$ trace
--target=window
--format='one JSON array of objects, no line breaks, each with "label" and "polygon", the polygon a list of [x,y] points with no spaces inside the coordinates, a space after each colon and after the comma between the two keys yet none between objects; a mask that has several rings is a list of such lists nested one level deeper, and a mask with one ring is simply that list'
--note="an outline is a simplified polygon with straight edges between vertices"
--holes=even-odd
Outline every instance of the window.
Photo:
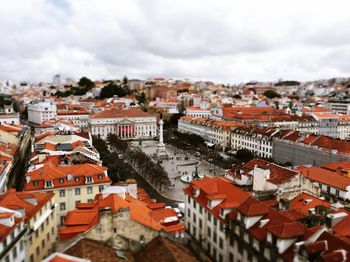
[{"label": "window", "polygon": [[102,190],[103,192],[104,186],[99,186],[99,191],[101,194]]},{"label": "window", "polygon": [[75,206],[76,206],[82,202],[80,201],[75,201]]},{"label": "window", "polygon": [[63,225],[64,224],[65,216],[61,216],[60,219],[61,225]]},{"label": "window", "polygon": [[38,238],[39,234],[38,230],[36,230],[35,233],[35,237]]},{"label": "window", "polygon": [[220,236],[219,239],[219,246],[221,250],[223,247],[223,240]]},{"label": "window", "polygon": [[43,239],[41,243],[42,248],[45,248],[45,241]]},{"label": "window", "polygon": [[229,261],[234,261],[234,257],[232,253],[230,251],[229,256]]},{"label": "window", "polygon": [[208,221],[211,221],[211,213],[208,213]]},{"label": "window", "polygon": [[13,258],[16,259],[17,257],[17,246],[14,246],[12,250]]},{"label": "window", "polygon": [[65,203],[60,203],[60,210],[62,211],[66,209],[66,207]]},{"label": "window", "polygon": [[199,211],[201,215],[203,212],[203,208],[200,204],[199,207]]},{"label": "window", "polygon": [[207,234],[210,239],[211,237],[211,229],[212,228],[208,227]]},{"label": "window", "polygon": [[39,256],[40,254],[40,248],[38,246],[36,249],[36,255]]},{"label": "window", "polygon": [[47,187],[52,187],[52,182],[50,179],[49,181],[45,181],[46,188]]},{"label": "window", "polygon": [[188,209],[188,214],[187,214],[190,219],[191,216],[191,211],[192,210]]},{"label": "window", "polygon": [[215,230],[213,230],[213,242],[216,243],[217,241],[217,234]]},{"label": "window", "polygon": [[41,224],[40,229],[41,227],[41,232],[44,231],[44,224]]},{"label": "window", "polygon": [[93,188],[91,187],[87,187],[87,194],[92,194]]},{"label": "window", "polygon": [[113,228],[113,231],[116,235],[117,231],[117,228]]},{"label": "window", "polygon": [[193,222],[196,223],[196,214],[194,212],[193,217]]},{"label": "window", "polygon": [[327,186],[327,193],[330,193],[330,188],[331,187]]},{"label": "window", "polygon": [[219,262],[223,262],[223,257],[220,253],[219,256]]},{"label": "window", "polygon": [[88,199],[88,203],[92,203],[93,199]]},{"label": "window", "polygon": [[86,183],[92,183],[93,181],[92,182],[92,177],[91,176],[87,176],[86,179]]},{"label": "window", "polygon": [[62,183],[60,184],[64,183],[64,178],[59,178],[59,183]]},{"label": "window", "polygon": [[33,185],[36,186],[38,186],[38,181],[33,181]]},{"label": "window", "polygon": [[79,182],[80,180],[80,176],[79,178],[78,176],[74,178],[75,182]]},{"label": "window", "polygon": [[336,191],[336,196],[339,196],[340,192],[337,188]]},{"label": "window", "polygon": [[195,200],[193,204],[194,208],[195,210],[196,208],[196,202]]},{"label": "window", "polygon": [[48,242],[49,240],[50,242],[50,233],[47,233],[46,237]]},{"label": "window", "polygon": [[199,228],[202,229],[202,219],[199,219]]},{"label": "window", "polygon": [[61,197],[65,197],[65,190],[59,190],[59,196]]},{"label": "window", "polygon": [[76,188],[75,191],[75,195],[80,195],[81,193],[80,188]]}]

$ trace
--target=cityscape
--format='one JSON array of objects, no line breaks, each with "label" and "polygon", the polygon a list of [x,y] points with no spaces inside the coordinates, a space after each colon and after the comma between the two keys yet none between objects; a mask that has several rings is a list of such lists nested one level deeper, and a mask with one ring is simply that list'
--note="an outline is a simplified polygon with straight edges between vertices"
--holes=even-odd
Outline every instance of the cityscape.
[{"label": "cityscape", "polygon": [[[333,262],[350,261],[350,55],[348,4],[344,1],[337,5],[321,1],[306,3],[285,3],[287,8],[276,1],[250,4],[190,0],[177,3],[167,1],[100,1],[32,0],[25,4],[17,1],[5,5],[0,13],[5,20],[0,30],[6,36],[0,50],[0,262],[243,262],[248,261]],[[320,5],[318,13],[307,17],[316,5]],[[17,19],[5,19],[17,11]],[[31,44],[32,36],[38,41],[37,46]],[[319,38],[328,33],[321,44]],[[345,36],[341,45],[339,35]]]}]

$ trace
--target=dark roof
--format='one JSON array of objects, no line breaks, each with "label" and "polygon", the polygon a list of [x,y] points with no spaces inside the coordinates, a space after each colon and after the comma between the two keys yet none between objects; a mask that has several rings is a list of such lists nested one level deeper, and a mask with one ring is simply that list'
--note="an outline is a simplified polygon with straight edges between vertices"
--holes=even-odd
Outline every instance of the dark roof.
[{"label": "dark roof", "polygon": [[161,236],[154,239],[145,246],[142,250],[138,252],[135,256],[136,261],[141,262],[155,262],[153,261],[162,262],[195,262],[199,261],[192,253],[189,249],[182,245],[173,241]]},{"label": "dark roof", "polygon": [[123,251],[123,254],[129,258],[127,260],[117,257],[116,250],[112,247],[102,242],[90,239],[83,238],[64,252],[65,254],[91,260],[91,262],[119,262],[130,261],[130,262],[134,261],[133,255],[129,252]]}]

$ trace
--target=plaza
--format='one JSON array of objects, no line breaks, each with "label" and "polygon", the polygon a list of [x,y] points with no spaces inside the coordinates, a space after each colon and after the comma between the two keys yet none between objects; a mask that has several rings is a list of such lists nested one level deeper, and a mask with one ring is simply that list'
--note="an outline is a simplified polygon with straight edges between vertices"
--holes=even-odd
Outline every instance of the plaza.
[{"label": "plaza", "polygon": [[[224,175],[224,170],[219,168],[208,162],[183,151],[174,147],[170,145],[165,145],[167,151],[169,155],[169,159],[162,159],[161,164],[164,168],[168,174],[170,180],[173,186],[160,192],[163,196],[172,200],[180,202],[183,202],[185,198],[183,191],[183,189],[187,187],[188,183],[181,181],[181,176],[194,173],[197,165],[198,165],[198,174],[210,177],[220,176]],[[156,154],[158,146],[158,141],[143,141],[141,147],[141,148],[147,155],[152,156]],[[139,142],[134,142],[133,142],[135,146]]]}]

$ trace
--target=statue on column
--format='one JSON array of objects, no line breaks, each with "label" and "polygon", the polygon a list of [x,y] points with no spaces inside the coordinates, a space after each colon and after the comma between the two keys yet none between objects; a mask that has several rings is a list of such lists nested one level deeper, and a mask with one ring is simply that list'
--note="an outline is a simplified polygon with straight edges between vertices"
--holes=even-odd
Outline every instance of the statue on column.
[{"label": "statue on column", "polygon": [[161,113],[160,117],[159,126],[159,141],[157,151],[157,155],[158,159],[168,159],[168,152],[166,150],[165,145],[163,139],[163,126],[164,122]]}]

